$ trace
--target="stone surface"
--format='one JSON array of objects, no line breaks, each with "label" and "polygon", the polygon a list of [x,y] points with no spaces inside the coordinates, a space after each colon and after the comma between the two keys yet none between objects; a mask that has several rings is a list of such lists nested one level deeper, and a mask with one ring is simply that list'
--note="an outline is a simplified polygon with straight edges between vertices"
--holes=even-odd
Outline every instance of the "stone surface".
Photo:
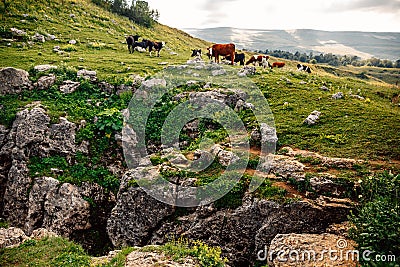
[{"label": "stone surface", "polygon": [[127,191],[120,194],[117,203],[112,212],[107,224],[107,232],[114,246],[139,246],[147,244],[154,230],[158,228],[163,221],[174,212],[174,208],[171,206],[160,202],[145,193],[142,189],[130,187]]},{"label": "stone surface", "polygon": [[346,240],[344,237],[330,234],[278,234],[272,241],[268,251],[268,266],[272,267],[287,266],[321,267],[330,266],[343,266],[350,267],[357,266],[358,264],[357,260],[354,260],[352,251],[355,251],[355,243],[350,240]]},{"label": "stone surface", "polygon": [[0,228],[0,249],[5,248],[10,248],[18,246],[25,241],[29,239],[29,237],[25,235],[25,234],[22,229],[13,227],[9,227],[11,228]]},{"label": "stone surface", "polygon": [[59,88],[62,93],[67,94],[73,93],[80,85],[80,83],[79,82],[75,82],[68,80],[66,81],[64,81],[62,85],[61,84],[60,88]]},{"label": "stone surface", "polygon": [[315,125],[319,119],[319,118],[321,114],[321,112],[314,110],[304,121],[303,123],[309,125]]},{"label": "stone surface", "polygon": [[240,160],[240,159],[237,155],[230,151],[225,150],[219,145],[214,145],[211,149],[211,154],[213,154],[218,160],[221,165],[226,166],[227,166]]},{"label": "stone surface", "polygon": [[332,95],[332,99],[339,100],[337,99],[342,99],[344,96],[345,95],[341,92],[339,92],[337,93]]},{"label": "stone surface", "polygon": [[49,74],[51,75],[45,76],[40,77],[36,83],[34,83],[34,87],[39,90],[46,90],[50,88],[54,84],[56,80],[56,76],[53,74]]},{"label": "stone surface", "polygon": [[76,151],[75,137],[76,127],[74,123],[68,121],[66,118],[60,117],[60,123],[51,125],[49,135],[49,142],[50,150],[58,154],[65,155],[74,155]]},{"label": "stone surface", "polygon": [[0,71],[0,95],[11,94],[16,94],[21,92],[26,89],[30,89],[31,87],[31,83],[29,79],[29,73],[24,70],[9,67],[5,68],[1,68]]},{"label": "stone surface", "polygon": [[32,40],[38,42],[43,42],[43,44],[46,40],[44,36],[38,33],[35,33],[33,37],[32,35]]},{"label": "stone surface", "polygon": [[46,65],[38,65],[34,67],[34,70],[39,72],[43,72],[48,71],[52,69],[57,69],[58,67],[54,65],[44,64]]},{"label": "stone surface", "polygon": [[157,266],[170,267],[195,267],[199,265],[194,261],[195,260],[188,258],[182,260],[184,261],[179,263],[174,261],[169,257],[164,255],[163,253],[149,252],[134,251],[127,256],[125,264],[125,267],[153,267]]},{"label": "stone surface", "polygon": [[77,77],[79,77],[90,80],[91,81],[96,81],[97,79],[97,75],[96,71],[91,71],[84,69],[77,71]]},{"label": "stone surface", "polygon": [[62,184],[53,178],[47,177],[37,178],[29,194],[29,210],[25,227],[28,233],[31,233],[34,229],[41,228],[45,228],[58,234],[64,236],[69,237],[73,232],[90,228],[89,218],[90,212],[90,207],[88,202],[83,199],[76,186],[66,183]]},{"label": "stone surface", "polygon": [[166,235],[183,236],[187,238],[205,241],[208,245],[220,246],[223,252],[223,256],[227,257],[232,266],[253,266],[256,259],[256,251],[264,249],[265,245],[269,245],[273,238],[279,233],[323,233],[330,224],[346,220],[352,203],[345,200],[339,200],[327,198],[318,199],[314,201],[302,201],[283,205],[270,201],[257,199],[247,195],[243,200],[243,205],[234,210],[224,209],[217,211],[210,206],[198,208],[194,213],[176,218],[171,222],[164,222],[159,229],[155,231],[151,240],[151,244],[163,244]]},{"label": "stone surface", "polygon": [[239,69],[238,76],[242,77],[251,75],[255,75],[256,73],[256,67],[254,66],[244,66],[240,71]]}]

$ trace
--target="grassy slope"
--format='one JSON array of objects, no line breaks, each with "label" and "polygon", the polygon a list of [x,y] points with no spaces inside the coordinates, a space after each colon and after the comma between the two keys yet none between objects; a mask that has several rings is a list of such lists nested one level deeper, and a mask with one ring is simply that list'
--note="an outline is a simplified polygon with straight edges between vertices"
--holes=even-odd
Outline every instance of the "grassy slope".
[{"label": "grassy slope", "polygon": [[[287,62],[287,66],[282,70],[266,71],[259,69],[257,74],[253,78],[268,99],[274,113],[280,145],[290,145],[295,147],[317,151],[327,155],[369,159],[400,159],[400,143],[399,138],[400,126],[399,119],[400,108],[391,103],[392,96],[399,93],[398,89],[372,79],[364,80],[355,78],[350,69],[343,71],[336,69],[327,70],[322,66],[313,66],[313,74],[298,73],[295,69],[296,62]],[[13,42],[11,47],[7,47],[6,42],[0,43],[1,65],[29,69],[35,65],[47,63],[78,68],[85,68],[97,71],[100,79],[127,81],[131,74],[150,75],[163,68],[159,62],[168,62],[172,64],[184,63],[190,57],[190,48],[203,48],[208,44],[201,40],[193,38],[181,31],[157,24],[153,29],[147,29],[134,24],[128,20],[105,11],[87,1],[68,1],[62,6],[60,1],[50,0],[50,7],[46,6],[47,1],[42,0],[30,5],[26,2],[18,1],[12,3],[10,15],[6,15],[0,25],[5,32],[12,27],[26,30],[31,37],[35,32],[55,34],[60,41],[50,41],[42,44],[26,45],[22,47],[21,42]],[[151,57],[146,53],[128,54],[124,35],[136,33],[150,39],[167,41],[167,49],[162,50],[161,58]],[[302,126],[302,121],[315,109],[322,112],[321,123],[312,127]],[[67,41],[75,38],[79,43],[74,46],[74,50],[61,55],[56,54],[52,50],[56,44],[67,50]],[[347,96],[350,90],[370,99],[370,102],[361,101]],[[331,99],[331,95],[340,91],[346,94],[345,99],[335,101]],[[326,93],[319,89],[324,84],[332,90]],[[332,75],[333,70],[343,77]],[[171,50],[179,55],[170,55]],[[287,84],[286,79],[290,80],[293,84]],[[24,13],[28,14],[28,18],[22,17]],[[289,107],[282,104],[289,101]],[[69,14],[74,14],[76,18],[71,18]],[[73,121],[80,121],[76,116]],[[307,84],[299,84],[302,80]]]},{"label": "grassy slope", "polygon": [[[51,5],[47,6],[48,1],[40,0],[29,5],[24,1],[12,1],[10,15],[6,16],[0,23],[2,28],[7,30],[12,27],[25,30],[31,37],[37,32],[41,34],[54,34],[60,41],[53,41],[20,47],[22,43],[12,43],[12,47],[8,48],[5,41],[0,46],[2,59],[1,66],[12,66],[25,69],[41,64],[69,65],[79,68],[85,68],[98,71],[99,77],[104,78],[112,76],[126,76],[131,73],[143,75],[150,74],[163,67],[157,65],[161,60],[155,57],[150,58],[148,54],[136,52],[130,56],[128,52],[124,36],[131,34],[138,34],[148,39],[167,42],[167,49],[162,50],[162,61],[173,62],[185,62],[190,55],[189,47],[200,48],[208,46],[206,42],[192,37],[181,31],[158,24],[152,29],[144,28],[133,23],[126,18],[112,14],[93,4],[88,0],[65,1],[65,5],[61,5],[61,0],[55,0],[49,1]],[[52,51],[54,46],[58,45],[67,50],[67,42],[74,38],[78,43],[74,47],[75,51],[71,51],[61,56]],[[170,55],[171,50],[179,55]],[[74,14],[76,16],[71,19],[70,14]],[[30,15],[25,18],[22,14]]]}]

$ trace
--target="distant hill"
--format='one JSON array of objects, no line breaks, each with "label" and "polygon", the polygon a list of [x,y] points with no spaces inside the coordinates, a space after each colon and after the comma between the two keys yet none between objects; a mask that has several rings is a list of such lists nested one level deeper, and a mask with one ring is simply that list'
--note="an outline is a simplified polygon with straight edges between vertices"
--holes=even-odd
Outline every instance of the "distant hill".
[{"label": "distant hill", "polygon": [[349,54],[358,56],[364,59],[374,57],[382,59],[396,60],[400,58],[400,33],[393,33],[345,31],[334,32],[304,29],[294,30],[270,30],[242,29],[226,27],[221,27],[217,28],[196,29],[190,28],[184,30],[196,37],[213,42],[220,43],[234,42],[239,49],[256,50],[281,50],[293,52],[297,51],[301,52],[326,53],[331,53],[339,55]]}]

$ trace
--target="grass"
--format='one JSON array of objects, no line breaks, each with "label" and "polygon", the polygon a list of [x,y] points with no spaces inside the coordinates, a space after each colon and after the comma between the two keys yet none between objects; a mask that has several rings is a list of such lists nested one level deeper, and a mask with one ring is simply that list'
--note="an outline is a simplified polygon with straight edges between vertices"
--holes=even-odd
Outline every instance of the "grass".
[{"label": "grass", "polygon": [[82,247],[61,237],[54,237],[50,238],[46,238],[38,241],[34,240],[28,240],[19,246],[14,248],[0,249],[0,266],[27,266],[31,267],[35,266],[48,267],[52,266],[79,267],[90,266],[90,258],[83,249]]},{"label": "grass", "polygon": [[[121,267],[125,266],[126,256],[138,248],[127,247],[123,249],[113,258],[107,263],[97,263],[85,252],[81,246],[61,237],[51,237],[38,240],[29,240],[14,248],[0,249],[0,266],[27,266],[32,267],[36,266],[45,267],[83,267],[87,266],[108,267]],[[227,260],[221,257],[221,248],[209,246],[200,241],[191,241],[183,239],[178,239],[169,242],[162,246],[150,246],[139,249],[143,252],[150,252],[163,253],[174,261],[179,262],[190,257],[194,259],[201,267],[224,267]]]},{"label": "grass", "polygon": [[[88,0],[79,0],[69,1],[54,0],[48,1],[40,0],[27,6],[25,1],[18,0],[11,3],[9,14],[6,14],[0,22],[0,27],[3,31],[2,35],[7,36],[11,27],[22,29],[32,36],[37,32],[43,34],[54,34],[59,41],[48,41],[44,43],[24,44],[20,42],[11,42],[11,47],[7,46],[8,41],[0,42],[0,47],[3,52],[1,66],[13,66],[18,68],[27,69],[40,64],[68,65],[77,68],[84,68],[97,71],[100,79],[129,76],[134,73],[143,76],[149,75],[163,68],[158,63],[162,61],[183,62],[190,56],[188,47],[201,48],[207,47],[207,43],[198,39],[193,38],[181,31],[158,24],[150,29],[134,24],[126,18],[112,14],[93,4]],[[135,52],[129,55],[125,39],[125,35],[136,33],[146,39],[165,41],[168,47],[161,51],[162,58],[151,57],[146,53]],[[53,52],[53,46],[60,46],[66,53],[58,54]],[[71,45],[67,43],[72,39],[77,40],[77,45]],[[21,14],[29,14],[29,19],[24,18]],[[70,18],[70,14],[75,14],[74,18]],[[174,51],[177,55],[169,53]]]}]

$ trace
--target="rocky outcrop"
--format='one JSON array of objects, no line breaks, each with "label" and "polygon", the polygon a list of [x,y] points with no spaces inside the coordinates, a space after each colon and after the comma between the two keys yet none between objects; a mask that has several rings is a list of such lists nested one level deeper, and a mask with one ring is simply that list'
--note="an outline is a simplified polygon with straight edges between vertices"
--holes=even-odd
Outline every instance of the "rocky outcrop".
[{"label": "rocky outcrop", "polygon": [[76,82],[69,80],[65,81],[64,81],[62,85],[61,85],[59,89],[62,93],[67,94],[73,93],[73,92],[77,90],[77,89],[80,85],[80,83],[78,82]]},{"label": "rocky outcrop", "polygon": [[29,239],[29,237],[24,233],[22,229],[13,227],[9,227],[11,228],[0,228],[0,249],[5,248],[10,248],[18,246],[22,243]]},{"label": "rocky outcrop", "polygon": [[43,65],[38,65],[34,67],[34,70],[38,72],[45,72],[53,69],[57,69],[58,67],[54,65],[45,64]]},{"label": "rocky outcrop", "polygon": [[353,168],[355,165],[364,163],[364,161],[360,160],[351,159],[345,158],[339,158],[323,156],[317,153],[303,150],[295,150],[289,147],[284,147],[280,149],[285,152],[286,150],[285,155],[292,157],[300,156],[305,158],[308,157],[314,158],[320,161],[320,165],[330,168],[349,169]]},{"label": "rocky outcrop", "polygon": [[1,68],[0,71],[0,95],[11,94],[16,94],[20,93],[24,90],[29,89],[31,89],[31,83],[29,79],[29,74],[25,70],[17,69],[10,67],[6,67],[8,68]]},{"label": "rocky outcrop", "polygon": [[84,69],[77,71],[77,77],[81,77],[82,78],[87,79],[93,82],[97,80],[97,75],[96,71],[91,71]]},{"label": "rocky outcrop", "polygon": [[353,253],[355,250],[355,243],[340,236],[329,234],[279,234],[273,239],[269,248],[259,252],[259,257],[268,259],[268,266],[274,267],[287,266],[321,267],[330,266],[344,266],[349,267],[358,266],[357,257]]},{"label": "rocky outcrop", "polygon": [[46,237],[56,237],[57,235],[55,233],[42,228],[36,230],[30,235],[32,236],[27,236],[23,230],[19,228],[11,227],[9,228],[0,228],[0,249],[5,248],[10,248],[19,246],[19,245],[28,240],[33,239],[37,240],[42,239]]},{"label": "rocky outcrop", "polygon": [[117,204],[113,210],[107,224],[107,232],[114,246],[139,246],[146,245],[150,238],[154,230],[158,229],[163,222],[176,210],[171,206],[158,201],[144,192],[143,189],[131,187],[125,192],[119,195],[119,198]]},{"label": "rocky outcrop", "polygon": [[46,90],[50,88],[54,84],[56,80],[56,76],[53,74],[51,74],[47,76],[43,76],[39,78],[37,82],[33,85],[36,89],[41,90]]},{"label": "rocky outcrop", "polygon": [[45,177],[36,179],[34,184],[29,194],[28,211],[25,228],[29,235],[34,229],[41,228],[45,228],[64,236],[68,237],[74,232],[78,230],[88,229],[90,226],[89,220],[90,210],[90,206],[88,202],[83,199],[76,186],[66,183],[62,184],[53,178]]},{"label": "rocky outcrop", "polygon": [[319,118],[321,114],[321,112],[314,110],[304,121],[303,123],[309,125],[315,125],[319,119]]},{"label": "rocky outcrop", "polygon": [[304,201],[281,205],[271,201],[257,199],[247,196],[242,206],[234,210],[216,210],[211,206],[197,209],[197,211],[189,215],[177,217],[170,221],[164,222],[160,229],[155,232],[151,241],[154,245],[166,242],[166,236],[184,236],[189,239],[204,240],[209,244],[222,247],[224,256],[228,257],[233,266],[250,266],[256,259],[256,252],[267,247],[277,234],[292,233],[323,233],[331,223],[345,221],[351,207],[351,201],[326,198],[313,201]]},{"label": "rocky outcrop", "polygon": [[[67,155],[74,155],[76,150],[75,139],[75,135],[76,125],[61,117],[61,123],[50,125],[50,119],[45,110],[37,103],[36,103],[17,113],[16,118],[7,136],[3,142],[0,152],[0,157],[6,160],[10,164],[2,168],[2,188],[5,188],[1,195],[2,203],[2,216],[13,225],[27,228],[29,233],[39,227],[47,227],[61,234],[69,235],[70,230],[64,230],[60,225],[66,222],[62,219],[63,214],[49,213],[54,210],[65,212],[70,208],[75,209],[77,213],[85,209],[81,207],[88,205],[86,202],[80,202],[79,194],[76,188],[68,186],[60,187],[58,181],[54,180],[44,179],[37,181],[33,181],[29,174],[27,165],[30,157],[34,156],[47,157],[52,154]],[[77,223],[78,226],[71,226],[76,223],[72,221],[71,225],[65,224],[65,227],[73,229],[84,227]],[[57,201],[63,201],[66,203],[58,203],[56,207],[46,206],[47,210],[44,207],[44,203],[51,203],[56,204]],[[45,214],[51,214],[52,218],[46,217]],[[86,213],[81,216],[85,217]]]},{"label": "rocky outcrop", "polygon": [[176,267],[195,267],[199,265],[193,260],[189,258],[180,260],[182,262],[177,262],[172,260],[167,256],[162,253],[134,251],[127,256],[125,263],[125,267],[138,267],[136,266],[145,267],[161,266]]}]

